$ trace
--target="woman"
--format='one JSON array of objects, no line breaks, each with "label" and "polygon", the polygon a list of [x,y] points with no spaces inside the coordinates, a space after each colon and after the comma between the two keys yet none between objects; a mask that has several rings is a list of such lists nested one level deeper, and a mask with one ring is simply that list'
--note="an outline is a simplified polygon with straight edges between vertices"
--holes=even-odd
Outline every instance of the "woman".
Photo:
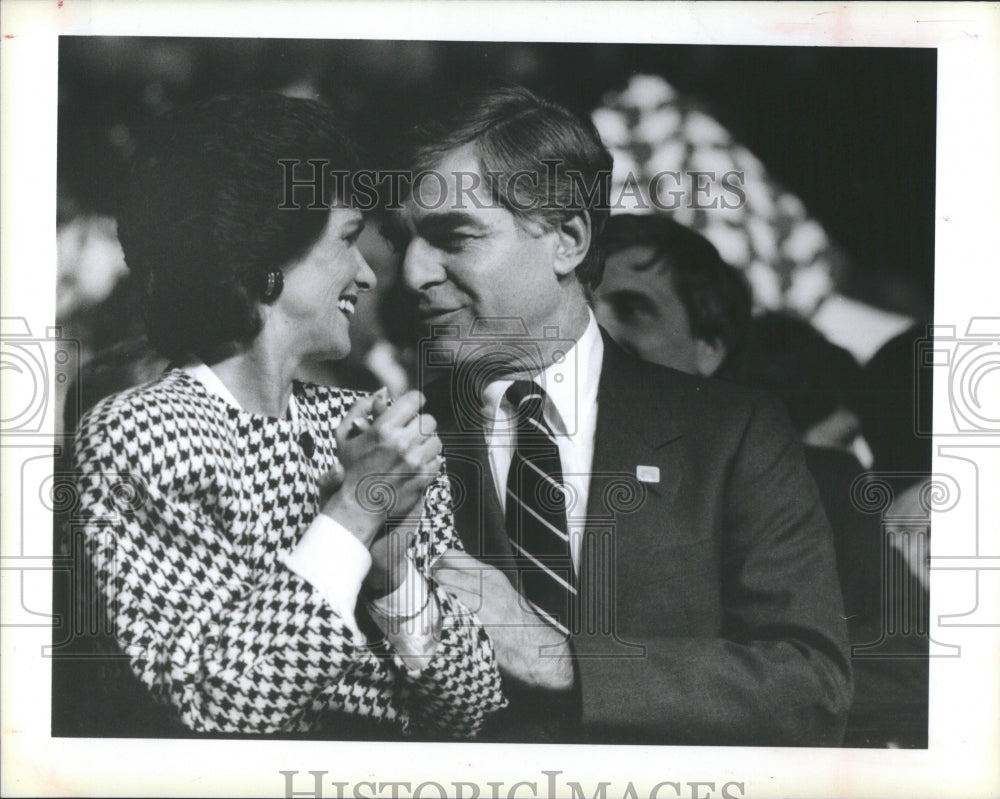
[{"label": "woman", "polygon": [[[312,361],[345,357],[350,348],[349,323],[358,294],[371,288],[375,278],[356,246],[364,222],[334,179],[297,187],[285,178],[312,169],[351,170],[354,157],[326,108],[317,102],[258,93],[208,101],[176,112],[157,127],[135,158],[119,222],[119,238],[142,298],[149,341],[176,365],[152,383],[105,398],[81,420],[74,450],[81,502],[88,519],[84,535],[118,644],[146,689],[192,731],[230,733],[337,732],[346,715],[376,718],[393,726],[467,737],[504,701],[490,643],[473,616],[428,578],[429,561],[457,542],[433,419],[418,414],[423,397],[412,391],[391,404],[383,392],[369,396],[297,382],[294,376]],[[387,511],[393,519],[394,536],[384,535]],[[409,548],[398,537],[416,531]]]}]

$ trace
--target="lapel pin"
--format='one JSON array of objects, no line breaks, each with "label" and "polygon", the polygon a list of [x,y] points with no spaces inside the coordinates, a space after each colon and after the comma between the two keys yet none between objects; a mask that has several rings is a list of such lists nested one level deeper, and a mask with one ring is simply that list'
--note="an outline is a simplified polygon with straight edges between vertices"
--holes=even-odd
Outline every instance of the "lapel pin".
[{"label": "lapel pin", "polygon": [[646,483],[660,483],[660,471],[658,466],[638,465],[636,468],[636,474],[638,481]]}]

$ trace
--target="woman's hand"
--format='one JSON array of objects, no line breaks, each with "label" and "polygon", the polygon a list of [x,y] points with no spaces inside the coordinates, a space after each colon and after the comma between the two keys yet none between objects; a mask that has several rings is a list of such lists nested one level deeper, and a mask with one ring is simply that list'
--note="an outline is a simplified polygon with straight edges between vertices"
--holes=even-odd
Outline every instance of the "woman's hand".
[{"label": "woman's hand", "polygon": [[[393,592],[401,583],[405,576],[405,557],[410,544],[417,531],[423,510],[423,503],[417,503],[402,523],[394,524],[391,531],[387,530],[383,535],[377,535],[370,545],[371,566],[365,580],[365,584],[371,593],[376,596],[386,595]],[[343,465],[338,461],[333,468],[319,478],[320,504],[325,505],[344,483],[345,473]]]},{"label": "woman's hand", "polygon": [[[351,408],[336,432],[338,455],[343,467],[342,484],[323,505],[321,512],[330,516],[351,532],[370,549],[388,519],[402,522],[401,527],[411,531],[422,510],[421,501],[424,489],[436,478],[441,466],[441,443],[436,434],[436,423],[433,417],[419,413],[425,399],[420,392],[410,391],[391,405],[383,392],[361,399]],[[330,472],[321,480],[321,491],[330,489],[341,475]],[[387,552],[398,547],[379,547]]]}]

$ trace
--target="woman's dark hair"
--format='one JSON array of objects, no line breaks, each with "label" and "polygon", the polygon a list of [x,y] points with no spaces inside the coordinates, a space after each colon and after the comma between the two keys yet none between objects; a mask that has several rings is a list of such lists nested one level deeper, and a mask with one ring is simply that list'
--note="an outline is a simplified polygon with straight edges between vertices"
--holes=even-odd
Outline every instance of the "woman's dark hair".
[{"label": "woman's dark hair", "polygon": [[[131,167],[118,218],[118,236],[139,293],[148,336],[153,346],[170,359],[189,352],[203,356],[221,345],[252,340],[260,330],[259,305],[269,271],[279,269],[307,251],[317,241],[326,225],[338,185],[329,172],[356,168],[356,155],[328,107],[318,102],[263,91],[215,98],[180,108],[157,120],[142,138]],[[300,184],[290,191],[292,177]]]},{"label": "woman's dark hair", "polygon": [[473,144],[480,161],[480,173],[494,201],[519,219],[540,222],[547,230],[578,214],[587,213],[591,226],[591,245],[575,273],[584,286],[595,287],[600,281],[604,263],[599,240],[610,211],[610,191],[612,159],[592,123],[551,101],[538,97],[522,86],[506,86],[481,90],[463,97],[450,114],[419,126],[413,135],[409,161],[413,176],[435,168],[448,153],[464,145]]}]

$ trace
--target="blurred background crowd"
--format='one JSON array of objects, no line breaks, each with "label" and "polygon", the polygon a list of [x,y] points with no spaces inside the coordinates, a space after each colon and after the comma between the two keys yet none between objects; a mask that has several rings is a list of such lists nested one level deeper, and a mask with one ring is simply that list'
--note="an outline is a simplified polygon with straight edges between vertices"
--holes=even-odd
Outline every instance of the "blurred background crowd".
[{"label": "blurred background crowd", "polygon": [[[595,305],[602,323],[644,358],[767,389],[781,397],[801,434],[837,538],[839,564],[854,644],[876,654],[892,638],[893,658],[858,659],[858,704],[845,744],[857,746],[926,746],[926,635],[926,600],[926,530],[885,531],[881,519],[851,500],[858,478],[871,471],[908,475],[898,497],[919,509],[920,475],[930,472],[930,440],[915,437],[915,413],[929,408],[930,381],[918,377],[913,349],[933,315],[935,59],[933,50],[586,44],[62,37],[59,56],[58,251],[57,323],[81,344],[86,371],[66,400],[66,424],[100,396],[153,376],[167,364],[145,345],[113,221],[128,158],[142,128],[176,105],[235,90],[259,88],[324,99],[338,112],[372,168],[391,168],[399,137],[414,118],[449,103],[458,91],[489,81],[516,81],[591,118],[614,157],[615,245]],[[305,377],[367,390],[386,385],[396,394],[418,382],[416,328],[398,277],[400,254],[380,235],[377,212],[360,245],[378,277],[378,290],[362,296],[352,329],[352,356]],[[731,204],[698,201],[696,173],[737,174],[746,202]],[[664,171],[678,173],[666,213],[651,203],[649,178]],[[667,217],[663,232],[643,233],[645,216]],[[906,622],[906,630],[885,623],[887,602]],[[906,574],[890,597],[885,574]],[[677,328],[683,341],[665,345],[670,328]],[[685,343],[691,348],[687,361],[676,354]]]}]

